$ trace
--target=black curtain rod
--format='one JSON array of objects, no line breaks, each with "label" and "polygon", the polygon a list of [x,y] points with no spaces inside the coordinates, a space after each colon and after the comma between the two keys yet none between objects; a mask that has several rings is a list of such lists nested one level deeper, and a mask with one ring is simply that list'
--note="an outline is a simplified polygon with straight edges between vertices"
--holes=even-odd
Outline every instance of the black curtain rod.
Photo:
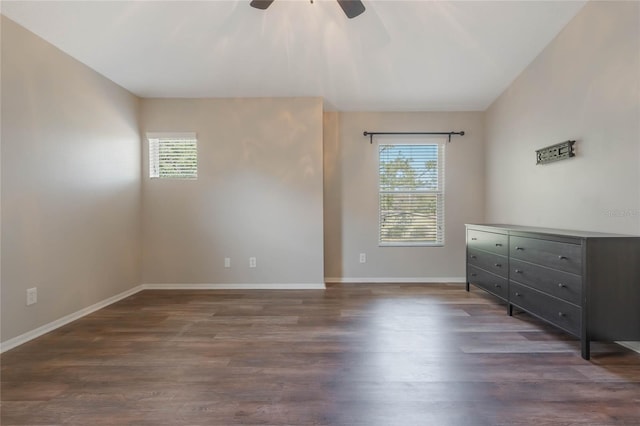
[{"label": "black curtain rod", "polygon": [[451,135],[458,135],[462,136],[466,133],[464,131],[456,132],[372,132],[364,131],[362,135],[370,137],[370,142],[372,145],[373,136],[376,135],[448,135],[448,142],[451,142]]}]

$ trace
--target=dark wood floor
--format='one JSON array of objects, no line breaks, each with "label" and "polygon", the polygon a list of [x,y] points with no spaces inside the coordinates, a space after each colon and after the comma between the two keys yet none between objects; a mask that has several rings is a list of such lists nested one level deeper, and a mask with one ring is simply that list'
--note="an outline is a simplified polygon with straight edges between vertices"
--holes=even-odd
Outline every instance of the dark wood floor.
[{"label": "dark wood floor", "polygon": [[466,293],[461,285],[332,285],[325,291],[144,291],[1,355],[1,425],[229,425],[240,424],[301,425],[640,425],[640,355],[613,344],[594,344],[592,361],[581,360],[578,342],[523,313],[508,318],[505,307],[478,290]]}]

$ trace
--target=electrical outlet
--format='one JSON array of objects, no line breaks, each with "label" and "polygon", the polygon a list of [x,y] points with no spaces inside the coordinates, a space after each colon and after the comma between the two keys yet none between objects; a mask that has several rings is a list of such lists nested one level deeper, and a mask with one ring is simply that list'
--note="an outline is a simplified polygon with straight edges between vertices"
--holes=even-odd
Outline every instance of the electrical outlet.
[{"label": "electrical outlet", "polygon": [[252,268],[256,268],[257,266],[257,262],[256,257],[250,257],[249,260],[249,267]]},{"label": "electrical outlet", "polygon": [[30,288],[26,290],[26,294],[27,296],[26,301],[26,305],[28,306],[37,303],[37,289],[35,286],[34,288]]},{"label": "electrical outlet", "polygon": [[360,253],[359,258],[360,263],[366,263],[366,253]]},{"label": "electrical outlet", "polygon": [[226,268],[230,268],[231,266],[231,259],[229,257],[225,257],[224,260],[224,267]]}]

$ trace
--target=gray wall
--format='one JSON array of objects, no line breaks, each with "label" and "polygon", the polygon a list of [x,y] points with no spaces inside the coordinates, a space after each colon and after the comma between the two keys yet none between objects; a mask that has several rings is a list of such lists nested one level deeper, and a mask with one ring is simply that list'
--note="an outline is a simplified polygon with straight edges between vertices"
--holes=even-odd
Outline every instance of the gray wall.
[{"label": "gray wall", "polygon": [[[137,286],[140,280],[140,147],[138,123],[138,99],[131,94],[6,18],[2,17],[2,58],[1,201],[2,205],[1,276],[2,341],[7,340]],[[26,306],[26,288],[38,287],[38,304]]]},{"label": "gray wall", "polygon": [[[611,232],[640,234],[640,14],[638,2],[590,2],[488,110],[486,118],[487,221]],[[575,158],[547,165],[535,165],[535,150],[568,139],[577,140]]]},{"label": "gray wall", "polygon": [[[480,112],[438,112],[382,113],[328,112],[324,116],[325,218],[325,275],[329,281],[463,281],[465,274],[465,222],[481,222],[484,217],[484,129],[483,124],[484,114]],[[398,140],[398,137],[376,137],[372,146],[363,135],[364,130],[397,132],[426,131],[466,131],[465,137],[455,136],[445,147],[445,247],[378,247],[378,170],[377,141]],[[359,253],[367,253],[367,263],[359,263]]]},{"label": "gray wall", "polygon": [[[174,181],[148,178],[147,141],[143,144],[145,157],[143,179],[143,284],[323,284],[323,237],[322,102],[320,98],[266,99],[146,99],[142,101],[142,128],[144,132],[196,132],[198,139],[198,180]],[[257,258],[257,268],[248,268],[251,255]],[[224,257],[231,257],[231,268],[224,268]]]}]

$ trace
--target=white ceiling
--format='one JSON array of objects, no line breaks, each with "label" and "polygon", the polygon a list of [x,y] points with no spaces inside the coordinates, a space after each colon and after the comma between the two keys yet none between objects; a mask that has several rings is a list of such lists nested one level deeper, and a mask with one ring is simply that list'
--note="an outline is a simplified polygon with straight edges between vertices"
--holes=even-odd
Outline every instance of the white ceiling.
[{"label": "white ceiling", "polygon": [[247,0],[197,1],[11,1],[3,0],[2,13],[140,97],[264,97],[319,96],[325,98],[325,108],[347,111],[485,110],[584,5],[585,1],[399,1],[363,0],[367,11],[352,20],[347,19],[335,0],[276,0],[266,12],[252,8]]}]

